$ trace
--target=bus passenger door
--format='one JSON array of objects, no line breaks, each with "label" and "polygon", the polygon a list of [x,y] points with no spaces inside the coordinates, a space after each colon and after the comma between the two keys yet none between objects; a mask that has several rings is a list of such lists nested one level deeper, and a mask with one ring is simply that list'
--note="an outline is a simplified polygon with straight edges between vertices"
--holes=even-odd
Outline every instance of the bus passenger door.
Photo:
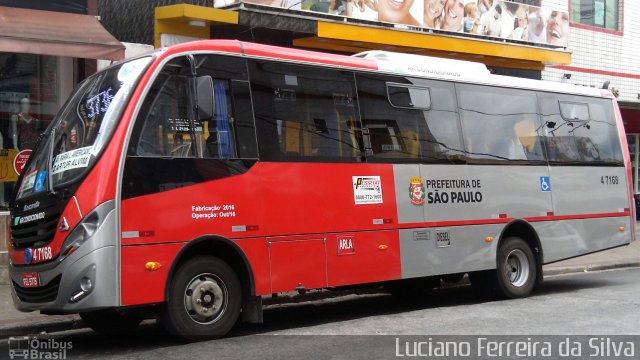
[{"label": "bus passenger door", "polygon": [[[257,146],[246,67],[243,61],[227,56],[197,55],[197,78],[193,75],[188,57],[180,57],[170,60],[159,73],[142,103],[140,111],[134,125],[125,161],[121,193],[121,214],[122,274],[133,274],[144,268],[143,257],[137,254],[151,254],[167,266],[156,272],[143,272],[145,279],[122,275],[122,302],[128,304],[152,302],[162,298],[167,273],[180,245],[204,236],[214,235],[228,239],[247,237],[247,231],[258,231],[262,226],[262,198],[251,171],[257,162]],[[207,78],[215,106],[213,114],[198,114],[195,107],[194,81]],[[145,283],[149,291],[137,292],[140,281]],[[149,247],[144,251],[134,248],[140,244]],[[208,92],[201,90],[200,95]]]}]

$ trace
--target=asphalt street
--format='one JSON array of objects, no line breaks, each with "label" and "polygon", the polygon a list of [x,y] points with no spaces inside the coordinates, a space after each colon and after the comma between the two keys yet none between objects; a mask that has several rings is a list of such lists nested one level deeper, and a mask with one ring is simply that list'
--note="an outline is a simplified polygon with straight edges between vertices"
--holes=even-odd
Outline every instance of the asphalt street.
[{"label": "asphalt street", "polygon": [[[640,269],[631,269],[586,273],[551,277],[529,298],[517,300],[491,301],[482,299],[467,286],[444,289],[427,298],[404,302],[385,294],[354,295],[299,304],[272,305],[265,310],[265,324],[238,326],[226,339],[188,344],[179,342],[165,334],[153,321],[146,321],[134,335],[115,337],[101,336],[89,330],[77,330],[47,335],[59,343],[68,343],[73,346],[65,352],[66,358],[79,359],[178,359],[191,358],[214,359],[295,359],[301,358],[326,359],[385,359],[397,357],[396,336],[417,335],[421,338],[440,335],[439,339],[459,339],[454,335],[472,335],[473,340],[485,335],[518,335],[522,338],[539,335],[640,335]],[[6,339],[0,343],[0,358],[9,357],[8,343]],[[636,359],[640,349],[635,349]]]}]

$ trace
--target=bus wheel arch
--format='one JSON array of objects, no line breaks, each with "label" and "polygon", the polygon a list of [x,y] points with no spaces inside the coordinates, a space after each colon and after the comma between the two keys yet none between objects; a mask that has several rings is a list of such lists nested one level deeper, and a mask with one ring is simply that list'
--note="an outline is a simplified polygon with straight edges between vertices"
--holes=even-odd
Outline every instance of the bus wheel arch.
[{"label": "bus wheel arch", "polygon": [[243,321],[258,323],[262,322],[262,308],[261,297],[255,295],[255,285],[254,274],[250,262],[240,247],[231,240],[215,235],[207,235],[192,240],[180,249],[173,262],[167,276],[165,287],[164,298],[166,302],[169,298],[172,279],[176,276],[176,271],[190,259],[203,255],[212,256],[220,259],[228,264],[233,269],[240,281],[242,297],[242,310],[241,317]]},{"label": "bus wheel arch", "polygon": [[[495,267],[490,270],[478,271],[469,273],[469,278],[473,287],[481,296],[486,297],[514,298],[527,296],[531,289],[540,284],[543,279],[542,269],[543,255],[540,240],[534,228],[528,223],[522,220],[515,220],[504,227],[500,234],[497,243],[493,246],[495,257]],[[509,264],[507,260],[512,260],[517,265],[523,265],[522,271],[535,273],[533,285],[526,283],[527,291],[518,290],[513,283],[514,278],[511,285],[506,277],[506,271],[504,267]],[[527,264],[528,260],[535,264]]]},{"label": "bus wheel arch", "polygon": [[536,264],[536,286],[542,283],[543,279],[543,273],[542,269],[543,261],[543,249],[538,235],[534,228],[527,222],[523,220],[514,220],[503,229],[501,233],[497,244],[496,251],[503,245],[504,241],[512,237],[518,237],[525,241],[529,246],[533,252]]}]

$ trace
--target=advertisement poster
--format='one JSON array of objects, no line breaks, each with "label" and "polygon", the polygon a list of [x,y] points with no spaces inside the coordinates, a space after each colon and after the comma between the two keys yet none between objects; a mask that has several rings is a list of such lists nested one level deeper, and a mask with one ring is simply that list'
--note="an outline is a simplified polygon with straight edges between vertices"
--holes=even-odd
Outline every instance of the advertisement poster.
[{"label": "advertisement poster", "polygon": [[500,0],[236,0],[219,2],[223,7],[238,2],[243,2],[278,7],[286,9],[316,12],[358,19],[396,24],[404,26],[420,28],[429,28],[453,32],[461,32],[491,37],[524,41],[561,47],[567,47],[569,32],[569,16],[568,12],[552,11],[538,7]]}]

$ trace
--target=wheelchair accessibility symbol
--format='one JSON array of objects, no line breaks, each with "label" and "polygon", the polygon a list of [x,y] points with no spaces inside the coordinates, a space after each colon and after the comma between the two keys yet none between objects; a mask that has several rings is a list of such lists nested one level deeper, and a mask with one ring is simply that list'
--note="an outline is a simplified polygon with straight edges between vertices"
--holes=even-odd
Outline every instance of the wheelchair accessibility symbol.
[{"label": "wheelchair accessibility symbol", "polygon": [[550,192],[551,187],[550,186],[550,180],[549,176],[541,176],[540,179],[540,191],[543,192]]}]

